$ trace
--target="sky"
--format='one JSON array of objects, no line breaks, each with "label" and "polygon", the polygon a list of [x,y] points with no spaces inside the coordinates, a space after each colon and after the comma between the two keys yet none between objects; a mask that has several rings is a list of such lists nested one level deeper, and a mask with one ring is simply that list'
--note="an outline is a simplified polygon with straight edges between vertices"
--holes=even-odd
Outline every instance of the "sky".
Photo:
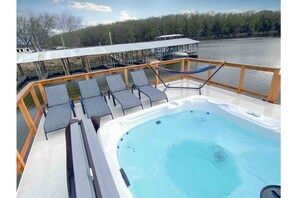
[{"label": "sky", "polygon": [[82,25],[86,27],[92,25],[105,24],[132,19],[142,19],[171,14],[190,13],[194,12],[203,13],[211,11],[218,12],[240,12],[250,10],[261,10],[265,9],[272,10],[280,10],[280,0],[121,0],[123,1],[117,0],[17,0],[17,13],[24,13],[29,12],[42,13],[46,12],[51,13],[65,13],[82,18]]}]

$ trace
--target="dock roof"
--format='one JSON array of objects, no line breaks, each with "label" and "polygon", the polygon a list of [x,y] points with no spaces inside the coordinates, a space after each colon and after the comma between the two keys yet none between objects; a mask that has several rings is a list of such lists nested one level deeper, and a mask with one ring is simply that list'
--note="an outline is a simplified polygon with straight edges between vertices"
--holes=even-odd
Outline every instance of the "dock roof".
[{"label": "dock roof", "polygon": [[31,53],[17,54],[17,61],[16,59],[17,64],[26,63],[49,60],[66,58],[71,57],[75,57],[95,55],[105,55],[122,52],[133,51],[153,49],[165,47],[176,46],[184,45],[195,44],[199,43],[199,41],[187,38],[179,38],[181,39],[162,40],[158,41],[142,42],[134,43],[120,44],[101,46],[78,48],[59,50],[44,51],[40,52]]}]

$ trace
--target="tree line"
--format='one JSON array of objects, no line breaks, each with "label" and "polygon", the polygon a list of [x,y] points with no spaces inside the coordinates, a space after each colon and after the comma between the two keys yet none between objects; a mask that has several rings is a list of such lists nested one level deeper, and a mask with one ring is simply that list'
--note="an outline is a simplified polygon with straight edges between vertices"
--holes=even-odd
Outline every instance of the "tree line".
[{"label": "tree line", "polygon": [[[214,39],[268,35],[280,36],[281,25],[280,20],[280,11],[263,10],[261,11],[248,11],[240,13],[217,13],[213,12],[203,13],[188,13],[184,14],[168,15],[160,17],[154,17],[138,20],[132,20],[103,25],[99,25],[76,30],[63,33],[62,37],[67,47],[78,47],[102,45],[108,45],[111,43],[109,33],[113,44],[149,41],[154,40],[157,36],[169,34],[183,34],[185,37],[199,40],[206,39]],[[58,46],[62,45],[61,35],[55,35],[50,38],[47,45],[52,46]]]}]

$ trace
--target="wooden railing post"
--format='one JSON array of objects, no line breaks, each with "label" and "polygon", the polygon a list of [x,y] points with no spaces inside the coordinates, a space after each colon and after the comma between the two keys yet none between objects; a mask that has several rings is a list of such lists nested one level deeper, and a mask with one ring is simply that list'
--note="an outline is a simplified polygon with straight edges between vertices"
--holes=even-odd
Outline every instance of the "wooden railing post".
[{"label": "wooden railing post", "polygon": [[23,100],[23,98],[19,100],[18,105],[19,108],[28,126],[30,130],[33,130],[34,135],[36,132],[36,128],[29,112]]},{"label": "wooden railing post", "polygon": [[246,67],[245,66],[241,66],[241,71],[239,80],[237,92],[240,93],[242,93],[244,81],[245,76],[246,72]]},{"label": "wooden railing post", "polygon": [[[181,62],[181,72],[184,72],[185,70],[185,63],[184,58]],[[181,74],[181,79],[185,78],[184,77],[184,74]]]},{"label": "wooden railing post", "polygon": [[30,130],[28,135],[23,146],[21,153],[21,157],[24,157],[27,152],[30,145],[30,143],[32,139],[35,135],[37,131],[34,123],[26,106],[22,97],[22,99],[19,100],[18,105],[19,108],[25,120],[27,125],[28,125],[29,129]]},{"label": "wooden railing post", "polygon": [[124,69],[124,76],[126,87],[130,86],[129,85],[128,74],[128,70],[126,69]]},{"label": "wooden railing post", "polygon": [[157,65],[156,64],[152,66],[154,69],[156,73],[155,78],[155,84],[158,85],[159,84],[159,80],[158,76],[156,75],[159,75],[159,72],[156,68]]},{"label": "wooden railing post", "polygon": [[38,112],[42,112],[42,107],[37,96],[33,85],[30,90],[30,92],[36,107],[38,110]]},{"label": "wooden railing post", "polygon": [[23,159],[18,151],[16,151],[16,156],[17,170],[17,176],[19,172],[21,174],[22,174],[25,167],[25,163]]},{"label": "wooden railing post", "polygon": [[[187,71],[189,72],[191,69],[191,63],[189,59],[187,59]],[[187,74],[187,79],[189,79],[190,75],[191,74]]]},{"label": "wooden railing post", "polygon": [[[208,70],[208,80],[210,78],[213,72],[213,69],[209,69],[211,70]],[[207,84],[208,85],[212,84],[211,83],[211,80],[209,80]],[[211,62],[209,62],[209,65],[211,65]],[[218,65],[215,66],[218,67]]]},{"label": "wooden railing post", "polygon": [[37,84],[38,87],[44,102],[46,105],[47,101],[46,94],[43,86],[40,82],[38,83]]},{"label": "wooden railing post", "polygon": [[269,93],[267,99],[267,101],[274,103],[278,102],[277,101],[277,98],[279,93],[280,85],[280,70],[278,69],[274,71],[272,79],[270,88]]}]

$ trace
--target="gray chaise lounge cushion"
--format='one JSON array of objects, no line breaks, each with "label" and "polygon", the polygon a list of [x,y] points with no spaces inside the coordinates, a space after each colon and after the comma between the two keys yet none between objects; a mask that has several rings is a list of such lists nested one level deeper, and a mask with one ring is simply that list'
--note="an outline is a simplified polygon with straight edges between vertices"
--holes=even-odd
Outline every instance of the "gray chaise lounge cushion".
[{"label": "gray chaise lounge cushion", "polygon": [[106,76],[106,80],[108,84],[109,89],[111,92],[115,92],[123,90],[127,90],[126,86],[121,75],[119,74],[115,74],[117,75]]},{"label": "gray chaise lounge cushion", "polygon": [[117,99],[121,105],[123,109],[128,109],[133,107],[140,106],[141,104],[140,100],[133,94],[127,90],[123,90],[121,91],[120,91],[113,93],[114,97],[117,98]]},{"label": "gray chaise lounge cushion", "polygon": [[141,101],[133,94],[129,91],[128,90],[126,87],[122,77],[120,74],[115,74],[117,75],[106,76],[106,80],[109,88],[109,90],[113,96],[121,105],[123,110],[138,106],[142,106]]},{"label": "gray chaise lounge cushion", "polygon": [[44,129],[45,133],[46,133],[57,130],[63,128],[65,128],[69,122],[71,118],[71,104],[65,83],[64,84],[58,85],[47,87],[45,87],[45,89],[47,100],[48,108],[45,119],[44,125]]},{"label": "gray chaise lounge cushion", "polygon": [[69,122],[71,118],[71,108],[70,103],[66,103],[64,104],[53,106],[48,109],[46,118],[44,124],[44,130],[46,133],[49,132],[57,130],[63,128],[65,128]]},{"label": "gray chaise lounge cushion", "polygon": [[83,100],[84,107],[88,118],[90,118],[93,116],[97,116],[102,117],[100,116],[110,115],[111,113],[111,111],[109,107],[102,97],[101,96],[97,96],[97,97],[88,98]]},{"label": "gray chaise lounge cushion", "polygon": [[70,102],[70,99],[68,94],[67,89],[65,84],[60,84],[62,85],[57,85],[49,87],[45,87],[46,96],[47,98],[47,102],[49,107],[52,106],[68,103]]},{"label": "gray chaise lounge cushion", "polygon": [[138,87],[140,91],[146,95],[150,98],[151,102],[153,102],[161,100],[167,99],[167,95],[163,92],[158,89],[155,88],[150,85],[148,85],[144,86]]},{"label": "gray chaise lounge cushion", "polygon": [[134,84],[140,87],[142,86],[149,85],[150,85],[149,81],[143,70],[139,70],[137,71],[131,71],[130,74],[132,78]]},{"label": "gray chaise lounge cushion", "polygon": [[101,92],[98,86],[96,79],[89,79],[91,80],[86,80],[80,81],[78,82],[80,90],[81,96],[84,100],[84,98],[89,98],[102,95],[101,94]]},{"label": "gray chaise lounge cushion", "polygon": [[92,80],[88,80],[80,81],[78,82],[81,94],[81,97],[83,106],[88,118],[90,118],[93,116],[99,116],[99,117],[107,115],[112,115],[110,109],[108,105],[101,94],[101,92],[95,79],[90,79]]},{"label": "gray chaise lounge cushion", "polygon": [[132,71],[130,72],[133,82],[134,85],[136,85],[136,88],[141,92],[149,97],[151,102],[153,102],[165,99],[167,100],[167,95],[163,92],[151,86],[147,77],[143,70],[140,70],[136,71]]}]

